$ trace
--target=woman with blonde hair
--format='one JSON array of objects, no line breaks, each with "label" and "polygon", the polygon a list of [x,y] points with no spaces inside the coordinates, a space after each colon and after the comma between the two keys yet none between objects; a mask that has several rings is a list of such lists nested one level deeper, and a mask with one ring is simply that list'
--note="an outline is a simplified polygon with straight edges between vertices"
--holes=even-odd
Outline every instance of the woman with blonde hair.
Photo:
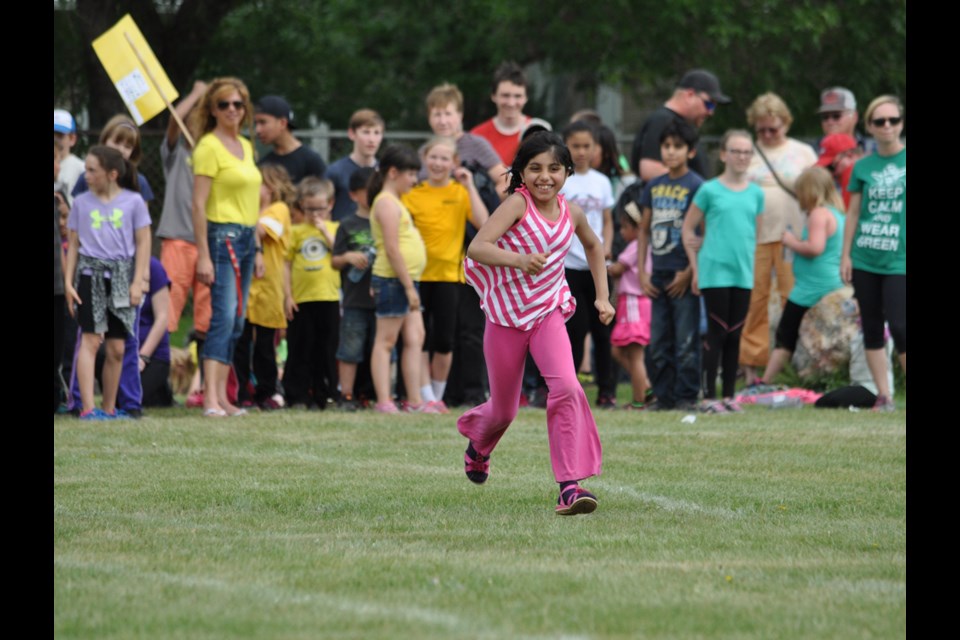
[{"label": "woman with blonde hair", "polygon": [[797,231],[802,227],[803,221],[795,190],[795,182],[802,171],[816,163],[818,154],[809,145],[787,136],[793,120],[791,112],[781,97],[769,91],[757,97],[746,112],[748,122],[757,134],[756,150],[747,172],[749,180],[763,189],[765,205],[762,216],[762,225],[757,236],[754,281],[749,308],[741,339],[740,365],[745,369],[747,384],[756,382],[758,369],[766,366],[770,353],[770,328],[768,309],[774,275],[782,309],[794,284],[791,266],[793,259],[789,249],[781,242],[785,231]]},{"label": "woman with blonde hair", "polygon": [[890,395],[885,348],[884,323],[888,323],[902,370],[906,373],[906,150],[901,137],[904,125],[903,108],[897,96],[885,95],[872,100],[865,113],[866,129],[877,140],[877,152],[856,162],[848,187],[851,197],[847,215],[840,270],[844,282],[852,283],[860,307],[866,359],[878,391],[875,410],[892,411],[895,407]]},{"label": "woman with blonde hair", "polygon": [[235,77],[213,79],[191,115],[189,123],[197,141],[193,154],[194,183],[193,218],[197,250],[197,279],[211,287],[211,321],[201,356],[204,375],[204,415],[210,417],[239,416],[247,412],[229,401],[226,386],[236,344],[243,331],[249,287],[255,269],[259,278],[264,272],[262,245],[255,232],[260,206],[261,173],[256,166],[252,144],[240,134],[244,127],[251,128],[253,111],[249,93],[244,83]]}]

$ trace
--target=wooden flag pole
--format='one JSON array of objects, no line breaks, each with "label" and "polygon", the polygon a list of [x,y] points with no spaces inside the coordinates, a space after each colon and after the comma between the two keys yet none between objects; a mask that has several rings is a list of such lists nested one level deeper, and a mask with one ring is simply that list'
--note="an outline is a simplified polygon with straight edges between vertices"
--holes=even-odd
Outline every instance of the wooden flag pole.
[{"label": "wooden flag pole", "polygon": [[129,33],[124,32],[124,36],[149,78],[155,89],[158,93],[172,116],[179,126],[186,140],[191,148],[194,146],[194,141],[181,117],[178,114],[169,100],[160,88],[158,83],[145,60],[137,49]]}]

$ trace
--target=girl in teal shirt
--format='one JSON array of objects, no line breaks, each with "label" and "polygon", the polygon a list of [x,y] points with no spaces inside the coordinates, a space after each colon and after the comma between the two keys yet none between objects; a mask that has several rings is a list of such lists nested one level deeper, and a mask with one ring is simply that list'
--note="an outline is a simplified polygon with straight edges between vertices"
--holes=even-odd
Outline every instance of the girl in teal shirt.
[{"label": "girl in teal shirt", "polygon": [[[745,176],[754,152],[752,136],[745,130],[730,130],[725,133],[721,141],[720,159],[725,165],[724,171],[719,177],[704,183],[697,192],[685,218],[682,236],[692,269],[691,289],[694,294],[703,296],[708,317],[707,337],[703,357],[703,411],[715,413],[738,412],[743,410],[733,399],[738,366],[740,337],[748,309],[754,278],[754,259],[759,217],[764,207],[763,190]],[[717,368],[722,370],[722,401],[715,403]],[[706,226],[702,240],[694,232],[704,222]]]}]

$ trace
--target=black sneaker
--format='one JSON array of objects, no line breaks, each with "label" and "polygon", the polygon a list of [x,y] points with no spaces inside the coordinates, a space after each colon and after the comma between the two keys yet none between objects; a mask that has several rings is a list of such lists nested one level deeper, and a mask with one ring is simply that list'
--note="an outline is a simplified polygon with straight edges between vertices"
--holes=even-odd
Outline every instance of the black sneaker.
[{"label": "black sneaker", "polygon": [[360,404],[351,396],[343,396],[338,400],[337,405],[338,410],[348,412],[352,412],[356,411],[360,408]]},{"label": "black sneaker", "polygon": [[698,404],[695,400],[678,400],[674,407],[675,410],[687,412],[697,412],[700,408]]},{"label": "black sneaker", "polygon": [[654,399],[652,402],[646,403],[646,411],[650,412],[651,411],[656,412],[665,411],[669,411],[674,410],[674,406],[668,405],[662,402],[658,399]]},{"label": "black sneaker", "polygon": [[605,409],[615,409],[617,405],[615,397],[607,395],[602,395],[597,397],[597,407]]}]

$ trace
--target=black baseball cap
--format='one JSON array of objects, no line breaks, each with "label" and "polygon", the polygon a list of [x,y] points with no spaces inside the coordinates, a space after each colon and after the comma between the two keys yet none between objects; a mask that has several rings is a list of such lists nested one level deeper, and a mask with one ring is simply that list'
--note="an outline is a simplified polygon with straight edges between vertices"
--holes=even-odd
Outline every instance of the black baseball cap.
[{"label": "black baseball cap", "polygon": [[688,89],[692,89],[706,93],[710,96],[711,100],[719,104],[730,104],[731,98],[722,93],[719,81],[715,75],[707,70],[700,69],[696,69],[687,72],[681,79],[676,88]]},{"label": "black baseball cap", "polygon": [[293,130],[294,115],[293,111],[289,103],[282,97],[274,95],[269,95],[261,98],[255,106],[255,112],[270,115],[279,118],[285,118],[288,122],[288,127]]}]

